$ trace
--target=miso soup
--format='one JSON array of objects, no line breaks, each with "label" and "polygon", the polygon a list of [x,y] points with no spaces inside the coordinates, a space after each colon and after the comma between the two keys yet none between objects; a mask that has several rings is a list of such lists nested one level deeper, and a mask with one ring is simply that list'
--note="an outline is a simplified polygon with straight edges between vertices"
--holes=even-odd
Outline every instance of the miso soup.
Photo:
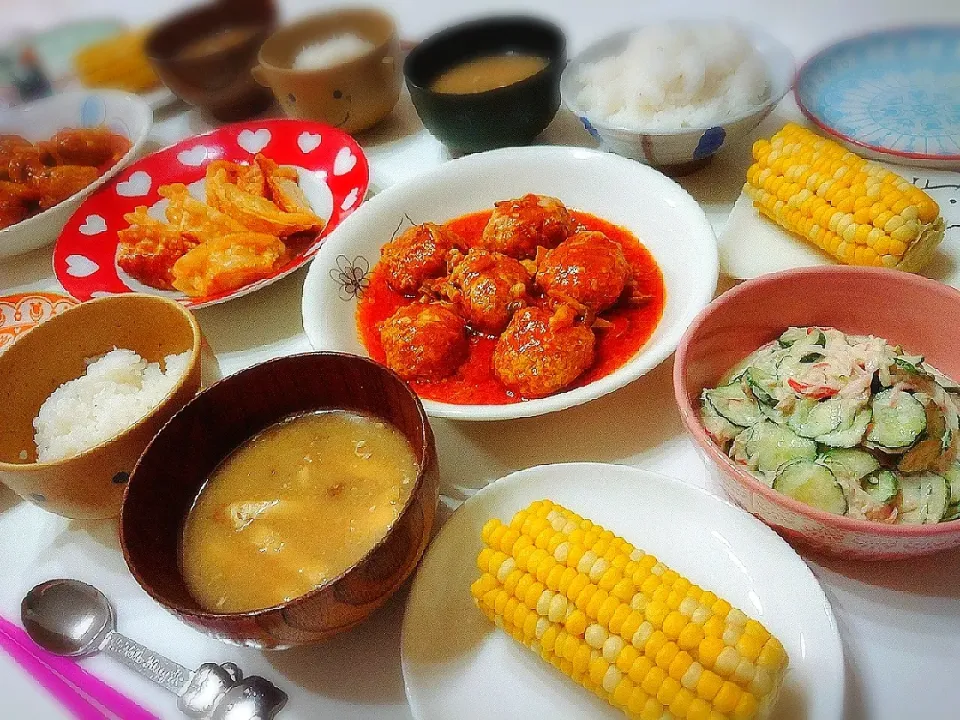
[{"label": "miso soup", "polygon": [[304,594],[331,581],[358,562],[386,534],[406,504],[416,482],[418,467],[414,451],[400,431],[379,419],[342,411],[326,411],[295,416],[269,427],[237,448],[216,468],[202,488],[184,523],[181,550],[182,573],[189,591],[203,608],[213,612],[237,612],[271,607]]},{"label": "miso soup", "polygon": [[470,94],[483,92],[511,85],[533,76],[547,66],[547,60],[541,56],[510,53],[504,54],[480,56],[460,63],[444,71],[430,84],[430,89],[438,93],[455,94]]}]

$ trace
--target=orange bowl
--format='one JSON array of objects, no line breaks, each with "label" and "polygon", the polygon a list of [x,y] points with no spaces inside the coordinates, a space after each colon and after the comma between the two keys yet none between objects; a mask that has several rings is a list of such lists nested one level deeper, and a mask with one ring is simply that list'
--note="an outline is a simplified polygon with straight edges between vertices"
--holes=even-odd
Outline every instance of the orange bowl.
[{"label": "orange bowl", "polygon": [[849,558],[868,559],[895,559],[931,553],[960,545],[960,520],[928,525],[891,525],[830,514],[811,507],[778,492],[760,482],[713,443],[700,422],[699,397],[702,389],[715,386],[722,375],[747,355],[773,339],[789,326],[825,326],[856,334],[870,334],[903,346],[907,352],[923,355],[928,362],[951,378],[960,378],[960,331],[946,320],[960,315],[960,292],[938,282],[904,272],[884,269],[835,266],[789,270],[747,281],[717,298],[695,319],[679,344],[674,363],[674,390],[683,420],[715,478],[733,500],[788,539],[813,551]]}]

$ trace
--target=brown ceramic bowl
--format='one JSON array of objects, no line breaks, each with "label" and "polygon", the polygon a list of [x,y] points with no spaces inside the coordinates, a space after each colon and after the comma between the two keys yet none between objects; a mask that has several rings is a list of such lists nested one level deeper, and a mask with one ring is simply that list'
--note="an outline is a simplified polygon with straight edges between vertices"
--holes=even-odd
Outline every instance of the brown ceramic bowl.
[{"label": "brown ceramic bowl", "polygon": [[[398,101],[401,85],[400,47],[395,24],[389,15],[375,9],[351,9],[336,11],[308,17],[278,31],[263,44],[259,54],[259,64],[253,72],[258,81],[271,88],[285,113],[291,117],[324,122],[352,133],[369,128],[388,115]],[[372,42],[373,49],[359,57],[328,68],[309,70],[291,68],[297,56],[304,47],[347,32]]]},{"label": "brown ceramic bowl", "polygon": [[[130,571],[150,596],[189,624],[221,640],[262,648],[281,648],[318,641],[355,626],[386,601],[412,573],[426,547],[434,522],[439,494],[439,474],[433,434],[418,398],[393,372],[365,358],[338,353],[312,353],[273,359],[228,377],[199,394],[168,423],[149,446],[134,471],[124,499],[120,525],[121,544]],[[405,435],[417,456],[420,472],[408,503],[384,537],[355,565],[330,583],[284,604],[260,610],[237,613],[214,613],[203,610],[190,594],[181,576],[179,548],[184,520],[208,476],[228,454],[256,433],[288,416],[322,409],[343,409],[369,414],[394,425]]]},{"label": "brown ceramic bowl", "polygon": [[[22,497],[62,516],[81,519],[117,517],[128,476],[145,447],[166,421],[196,393],[200,385],[201,330],[193,316],[176,302],[153,296],[128,294],[92,300],[71,308],[31,329],[0,355],[0,387],[5,395],[0,405],[0,480]],[[53,462],[36,462],[33,421],[43,403],[58,386],[85,373],[86,360],[105,354],[116,347],[133,350],[152,363],[168,355],[191,351],[191,360],[185,376],[155,410],[128,430],[81,454]]]},{"label": "brown ceramic bowl", "polygon": [[155,71],[167,87],[184,101],[208,111],[217,121],[230,122],[250,117],[265,111],[272,103],[271,94],[253,79],[250,69],[257,63],[257,54],[263,42],[273,29],[276,19],[276,9],[271,1],[229,2],[225,0],[181,13],[153,29],[146,41],[146,52]]}]

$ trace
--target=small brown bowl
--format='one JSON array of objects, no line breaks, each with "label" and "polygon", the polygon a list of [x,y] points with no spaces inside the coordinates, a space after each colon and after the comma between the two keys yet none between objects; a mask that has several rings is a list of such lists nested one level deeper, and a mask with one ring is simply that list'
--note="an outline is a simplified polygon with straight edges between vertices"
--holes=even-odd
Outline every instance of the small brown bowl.
[{"label": "small brown bowl", "polygon": [[222,1],[183,12],[154,28],[146,39],[146,52],[156,73],[172,92],[186,102],[204,109],[219,121],[232,122],[254,116],[266,110],[273,103],[270,93],[256,82],[250,73],[261,45],[271,32],[276,21],[276,10],[272,2],[255,2],[235,3]]},{"label": "small brown bowl", "polygon": [[[402,73],[398,35],[392,17],[376,9],[351,9],[336,11],[308,17],[276,32],[263,44],[259,54],[259,65],[253,69],[254,77],[265,86],[270,87],[285,113],[291,117],[323,122],[351,133],[369,128],[389,114],[399,99]],[[300,51],[308,46],[345,32],[368,40],[374,47],[369,52],[346,62],[322,69],[293,69],[292,65]]]},{"label": "small brown bowl", "polygon": [[[193,397],[200,387],[200,353],[202,338],[200,328],[191,313],[175,302],[154,296],[129,294],[93,300],[77,305],[31,329],[0,355],[0,386],[5,394],[0,406],[0,480],[23,498],[59,515],[80,519],[117,517],[127,479],[144,448],[170,417]],[[78,377],[86,370],[86,360],[105,354],[116,347],[133,350],[152,363],[167,355],[191,351],[191,359],[184,377],[152,413],[122,433],[81,454],[53,462],[37,462],[33,422],[42,403],[63,383]]]},{"label": "small brown bowl", "polygon": [[[190,625],[221,640],[263,648],[280,648],[316,642],[357,625],[388,599],[414,570],[429,541],[439,497],[439,473],[433,434],[419,399],[396,374],[368,359],[339,353],[311,353],[274,359],[228,377],[197,395],[159,433],[138,462],[125,494],[120,524],[120,536],[126,562],[135,578],[149,595]],[[289,416],[322,409],[343,409],[372,415],[396,426],[412,445],[421,471],[405,508],[383,538],[358,563],[330,583],[281,605],[249,612],[215,613],[203,610],[189,592],[181,575],[179,550],[184,520],[209,475],[230,452],[261,430]]]}]

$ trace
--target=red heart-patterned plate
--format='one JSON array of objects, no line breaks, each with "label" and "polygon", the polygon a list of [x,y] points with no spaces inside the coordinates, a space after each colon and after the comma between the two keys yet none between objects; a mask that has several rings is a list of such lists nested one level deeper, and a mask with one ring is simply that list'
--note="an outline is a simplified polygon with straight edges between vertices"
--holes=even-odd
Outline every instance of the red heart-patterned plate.
[{"label": "red heart-patterned plate", "polygon": [[[128,292],[142,292],[174,298],[192,309],[226,301],[253,292],[295,271],[314,255],[326,236],[361,204],[368,189],[369,175],[368,163],[359,145],[347,134],[328,125],[291,119],[274,119],[233,124],[185,140],[140,159],[84,201],[66,224],[56,244],[53,258],[56,277],[67,292],[79,300]],[[257,152],[282,165],[296,167],[301,187],[316,214],[325,220],[325,228],[316,238],[271,275],[230,292],[194,299],[176,291],[158,290],[136,281],[117,266],[118,231],[128,226],[123,216],[139,206],[148,206],[150,214],[161,219],[166,202],[159,194],[160,186],[171,183],[185,183],[193,196],[202,198],[206,166],[213,161],[249,162]]]}]

